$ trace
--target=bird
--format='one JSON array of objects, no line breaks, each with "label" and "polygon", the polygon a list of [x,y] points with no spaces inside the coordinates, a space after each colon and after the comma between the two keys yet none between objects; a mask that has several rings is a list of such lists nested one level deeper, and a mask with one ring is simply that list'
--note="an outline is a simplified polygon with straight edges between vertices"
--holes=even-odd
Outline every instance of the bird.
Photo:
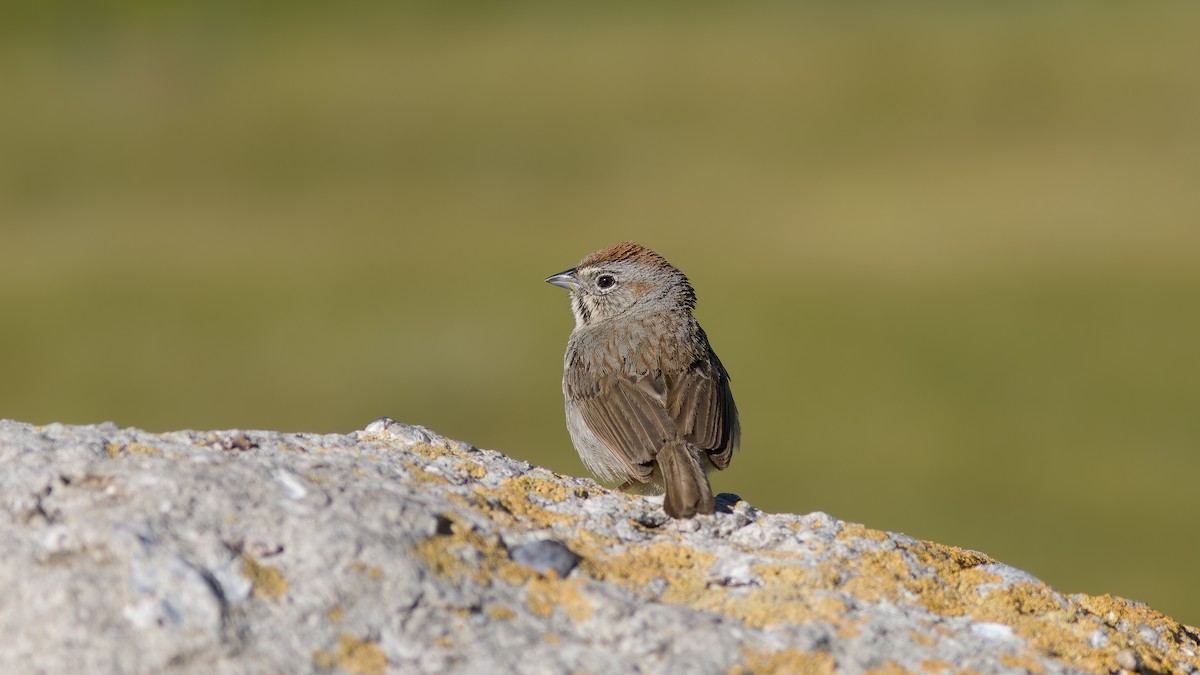
[{"label": "bird", "polygon": [[550,276],[544,281],[568,290],[575,323],[567,344],[562,384],[568,433],[585,467],[605,481],[623,481],[619,489],[635,493],[664,494],[663,507],[666,515],[680,520],[714,512],[715,505],[707,471],[727,469],[740,442],[741,430],[729,376],[693,313],[697,296],[687,277],[658,253],[628,240],[588,254],[575,267]]}]

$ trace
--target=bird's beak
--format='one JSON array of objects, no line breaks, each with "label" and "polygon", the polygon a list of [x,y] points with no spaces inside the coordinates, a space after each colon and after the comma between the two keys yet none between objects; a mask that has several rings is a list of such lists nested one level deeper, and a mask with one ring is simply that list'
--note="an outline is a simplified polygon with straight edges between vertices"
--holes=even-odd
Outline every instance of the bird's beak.
[{"label": "bird's beak", "polygon": [[545,279],[546,282],[569,290],[577,290],[580,286],[579,281],[575,275],[575,267],[557,274],[555,274]]}]

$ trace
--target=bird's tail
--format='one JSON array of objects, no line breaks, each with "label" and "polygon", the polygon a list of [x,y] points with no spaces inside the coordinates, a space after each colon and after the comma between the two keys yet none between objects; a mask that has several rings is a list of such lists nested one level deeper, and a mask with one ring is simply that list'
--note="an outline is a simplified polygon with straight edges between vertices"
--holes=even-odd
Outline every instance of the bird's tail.
[{"label": "bird's tail", "polygon": [[658,453],[657,462],[661,471],[665,488],[664,509],[667,515],[673,518],[690,518],[698,513],[710,514],[714,512],[714,500],[709,482],[701,462],[689,449],[686,443],[680,439],[667,443]]}]

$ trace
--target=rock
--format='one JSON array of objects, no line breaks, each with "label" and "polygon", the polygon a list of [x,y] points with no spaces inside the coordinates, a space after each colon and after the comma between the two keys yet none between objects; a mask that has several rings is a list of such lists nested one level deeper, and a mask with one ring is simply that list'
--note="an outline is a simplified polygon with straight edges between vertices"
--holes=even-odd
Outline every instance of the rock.
[{"label": "rock", "polygon": [[554,540],[544,539],[527,544],[521,545],[511,550],[511,557],[513,561],[544,574],[553,571],[558,578],[566,577],[581,559],[563,544]]},{"label": "rock", "polygon": [[347,673],[685,673],[864,672],[875,669],[938,672],[1200,672],[1200,633],[1138,603],[1108,596],[1061,595],[1032,576],[976,552],[871,529],[822,514],[765,514],[734,495],[721,495],[717,514],[679,522],[662,517],[661,505],[442,437],[430,430],[384,419],[348,436],[251,431],[150,433],[108,425],[72,426],[0,422],[0,584],[6,590],[0,613],[0,672]]}]

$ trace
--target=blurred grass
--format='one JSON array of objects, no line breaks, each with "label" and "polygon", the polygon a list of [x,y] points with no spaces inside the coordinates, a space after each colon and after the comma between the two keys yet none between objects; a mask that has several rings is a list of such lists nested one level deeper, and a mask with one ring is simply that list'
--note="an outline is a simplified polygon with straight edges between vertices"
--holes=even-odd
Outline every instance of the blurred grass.
[{"label": "blurred grass", "polygon": [[540,281],[602,245],[630,237],[658,249],[690,275],[700,294],[699,314],[732,376],[745,427],[744,450],[715,484],[769,510],[817,511],[987,552],[1070,592],[1119,593],[1198,625],[1200,340],[1200,6],[1121,3],[687,6],[437,5],[378,6],[126,4],[34,4],[4,24],[0,66],[6,101],[0,108],[0,415],[36,422],[115,422],[154,429],[242,427],[347,432],[385,414],[570,473],[584,473],[563,430],[559,386],[562,352],[571,323],[565,295]]}]

